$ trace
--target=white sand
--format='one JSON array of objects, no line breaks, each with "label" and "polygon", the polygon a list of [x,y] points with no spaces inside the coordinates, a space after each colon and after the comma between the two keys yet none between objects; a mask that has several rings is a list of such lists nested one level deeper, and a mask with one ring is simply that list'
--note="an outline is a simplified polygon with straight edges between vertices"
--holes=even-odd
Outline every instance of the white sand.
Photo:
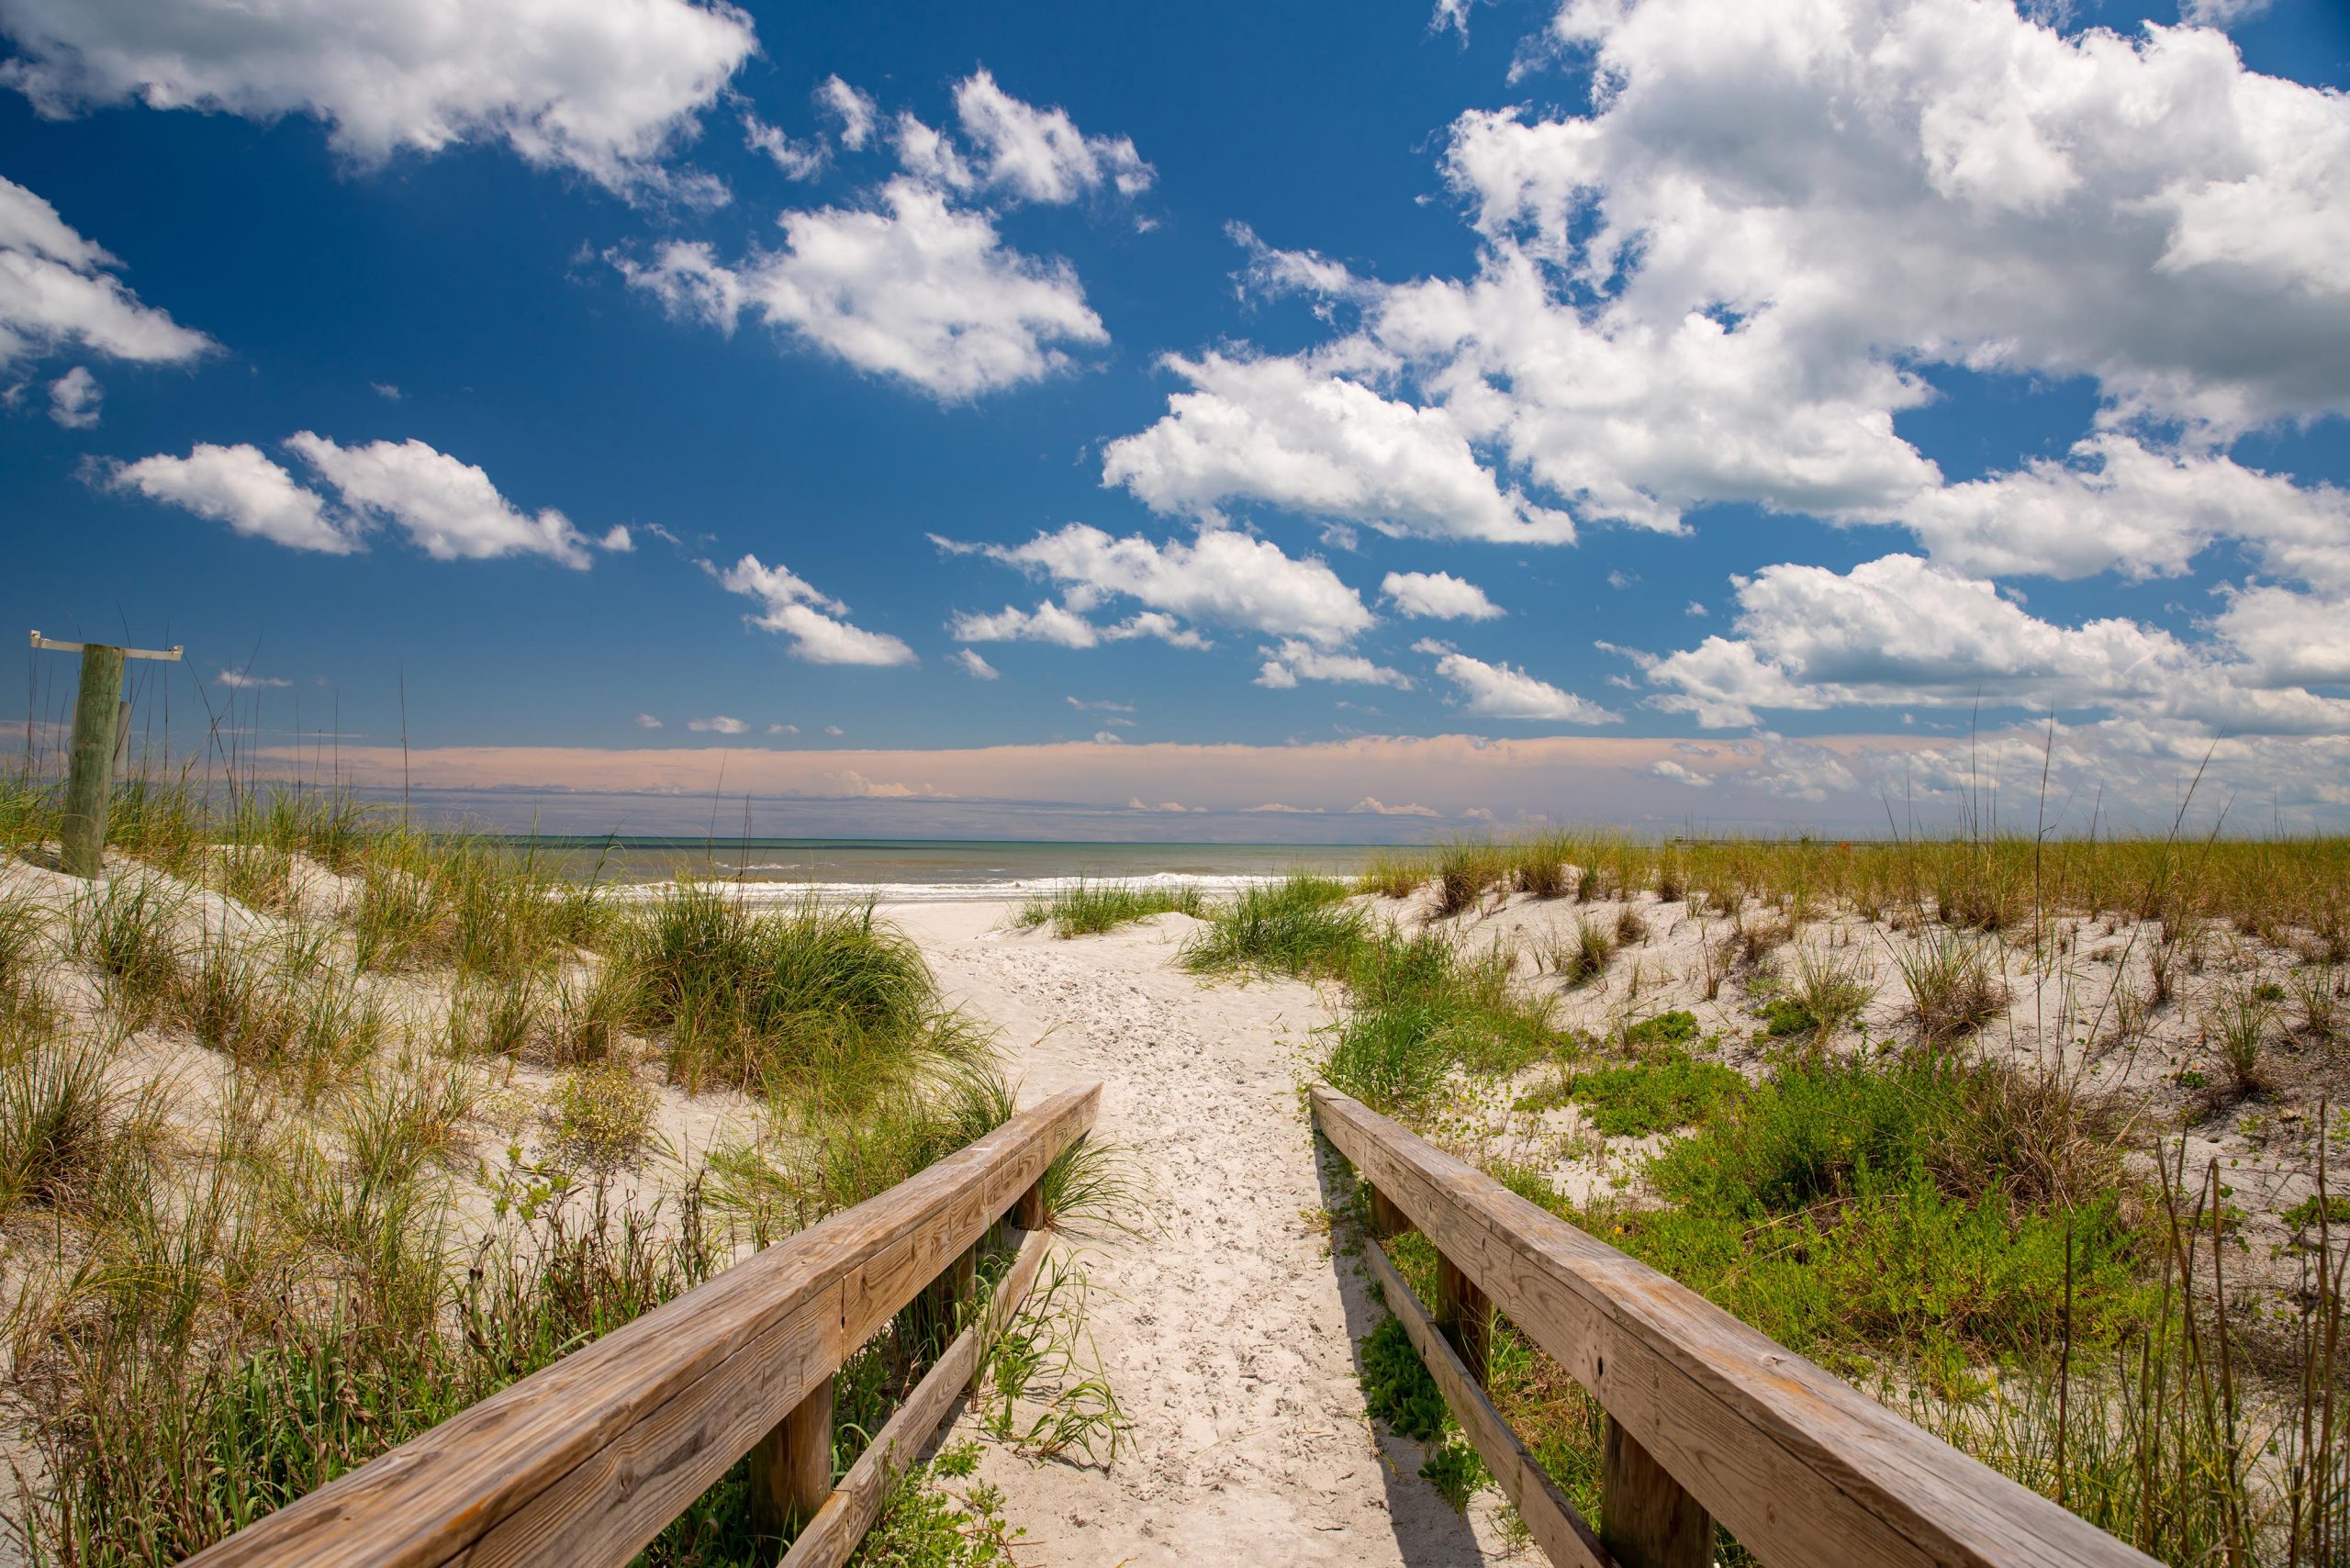
[{"label": "white sand", "polygon": [[[889,913],[923,945],[949,996],[996,1025],[1024,1103],[1095,1078],[1106,1084],[1097,1136],[1125,1149],[1148,1189],[1150,1227],[1138,1239],[1092,1246],[1084,1265],[1093,1291],[1087,1317],[1103,1371],[1132,1422],[1131,1446],[1105,1469],[1066,1461],[1030,1462],[996,1444],[986,1447],[980,1474],[1004,1489],[1007,1518],[1026,1532],[1021,1559],[1033,1564],[1408,1563],[1423,1568],[1506,1560],[1491,1495],[1478,1498],[1465,1521],[1418,1474],[1419,1445],[1377,1435],[1365,1416],[1353,1345],[1379,1318],[1351,1260],[1331,1257],[1310,1132],[1297,1091],[1302,1064],[1329,1011],[1311,988],[1296,983],[1202,984],[1173,964],[1188,919],[1169,915],[1113,935],[1068,941],[1001,930],[1005,905],[910,905]],[[976,1416],[966,1410],[956,1429],[977,1432]]]}]

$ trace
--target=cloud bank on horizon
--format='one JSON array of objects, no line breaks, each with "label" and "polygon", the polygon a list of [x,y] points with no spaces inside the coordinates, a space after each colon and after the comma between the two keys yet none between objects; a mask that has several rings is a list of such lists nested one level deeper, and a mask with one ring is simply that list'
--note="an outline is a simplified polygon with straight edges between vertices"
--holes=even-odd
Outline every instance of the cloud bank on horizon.
[{"label": "cloud bank on horizon", "polygon": [[[1087,52],[1127,46],[948,25],[919,61],[717,0],[499,0],[435,22],[414,4],[0,0],[0,83],[40,165],[0,170],[0,353],[11,488],[216,558],[245,636],[292,596],[366,604],[379,589],[487,607],[451,653],[446,788],[667,791],[723,752],[736,788],[849,801],[979,800],[1469,823],[1707,815],[1881,826],[1893,799],[1950,806],[2048,768],[2065,801],[2158,823],[2196,778],[2207,807],[2256,799],[2258,824],[2350,829],[2350,26],[2322,6],[2108,8],[2087,26],[1980,0],[1568,0],[1536,10],[1457,6],[1361,45],[1436,85],[1377,111],[1402,156],[1346,166],[1245,125],[1255,159],[1201,154],[1255,106],[1203,63],[1185,92],[1091,96]],[[169,209],[144,218],[99,195],[105,136],[156,137],[227,178],[227,121],[286,162],[274,211],[334,195],[315,245],[363,247],[375,205],[534,209],[357,294],[350,320],[258,316]],[[364,610],[287,635],[337,681],[415,656],[402,619]],[[520,642],[581,660],[609,700],[482,689],[478,661]],[[397,363],[465,288],[511,288],[553,318],[544,331],[495,311]],[[568,225],[543,275],[516,275],[526,235]],[[1063,705],[1073,682],[1118,691],[1109,725]],[[1300,79],[1303,115],[1349,89]]]}]

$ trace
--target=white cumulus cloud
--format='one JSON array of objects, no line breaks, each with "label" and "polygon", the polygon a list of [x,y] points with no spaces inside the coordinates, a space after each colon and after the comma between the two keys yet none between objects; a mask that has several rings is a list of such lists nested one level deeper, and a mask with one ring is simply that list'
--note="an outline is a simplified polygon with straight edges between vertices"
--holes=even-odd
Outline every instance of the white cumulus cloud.
[{"label": "white cumulus cloud", "polygon": [[[731,330],[748,314],[795,342],[870,373],[896,378],[944,402],[960,401],[1058,373],[1071,364],[1069,350],[1106,343],[1107,332],[1068,263],[1027,254],[1005,243],[997,222],[1004,204],[1069,201],[1096,187],[1130,195],[1149,184],[1150,171],[1126,139],[1083,135],[1060,109],[1040,109],[1006,95],[985,71],[957,85],[957,114],[974,149],[968,156],[950,137],[907,114],[899,118],[893,147],[901,170],[859,205],[785,211],[782,247],[729,263],[703,241],[672,241],[643,261],[617,251],[607,257],[631,285],[657,297],[672,313]],[[818,90],[819,104],[839,120],[841,145],[855,151],[874,136],[876,105],[836,76]],[[750,135],[796,177],[814,174],[827,147],[797,143],[753,119]]]},{"label": "white cumulus cloud", "polygon": [[[2274,685],[2279,672],[2121,617],[2098,617],[2070,627],[2036,617],[1985,581],[1911,555],[1898,554],[1859,565],[1847,573],[1797,564],[1770,566],[1740,584],[1733,635],[1708,637],[1697,647],[1643,661],[1651,681],[1665,690],[1653,702],[1714,727],[1752,724],[1761,710],[1818,711],[1844,706],[2013,704],[2045,710],[2100,709],[2242,733],[2292,734],[2350,728],[2350,702]],[[2323,640],[2294,640],[2271,602],[2244,606],[2246,613],[2232,630],[2249,648],[2299,674],[2327,657]],[[2277,629],[2264,645],[2255,622],[2263,619]]]},{"label": "white cumulus cloud", "polygon": [[54,422],[65,429],[92,429],[100,424],[104,389],[85,366],[75,365],[53,382],[50,389],[50,416]]},{"label": "white cumulus cloud", "polygon": [[1304,680],[1387,686],[1408,690],[1414,684],[1407,675],[1360,655],[1328,652],[1295,639],[1286,639],[1277,645],[1259,649],[1264,660],[1255,684],[1270,689],[1292,689]]},{"label": "white cumulus cloud", "polygon": [[748,722],[738,718],[722,715],[689,720],[687,726],[689,731],[703,733],[713,733],[731,736],[746,734],[750,727]]},{"label": "white cumulus cloud", "polygon": [[1487,620],[1501,617],[1505,612],[1492,601],[1481,588],[1448,573],[1388,573],[1382,582],[1382,593],[1404,616],[1427,619]]},{"label": "white cumulus cloud", "polygon": [[1170,354],[1161,362],[1193,388],[1169,397],[1168,416],[1138,434],[1114,441],[1104,450],[1103,482],[1123,486],[1157,510],[1214,518],[1229,499],[1259,501],[1307,515],[1359,522],[1388,533],[1530,543],[1571,543],[1574,525],[1565,511],[1534,505],[1483,468],[1458,420],[1445,409],[1413,406],[1301,358],[1236,358],[1212,353],[1194,360]]},{"label": "white cumulus cloud", "polygon": [[981,655],[970,647],[956,649],[950,657],[950,662],[973,678],[987,681],[998,680],[1000,673]]},{"label": "white cumulus cloud", "polygon": [[756,625],[788,637],[793,656],[816,664],[886,666],[913,664],[917,658],[907,644],[893,635],[870,632],[847,622],[848,606],[821,592],[782,565],[767,566],[748,553],[720,577],[722,587],[762,602],[763,612],[748,618]]},{"label": "white cumulus cloud", "polygon": [[[379,441],[349,448],[308,431],[297,432],[284,443],[337,489],[344,505],[360,517],[397,526],[431,558],[445,561],[537,554],[578,570],[589,566],[591,543],[558,510],[522,512],[499,493],[481,467],[464,463],[418,440]],[[625,532],[602,541],[605,548],[625,548]]]},{"label": "white cumulus cloud", "polygon": [[120,359],[146,363],[185,363],[216,347],[207,335],[177,324],[166,312],[142,304],[117,275],[121,263],[66,223],[50,202],[21,185],[0,176],[0,368],[71,344]]},{"label": "white cumulus cloud", "polygon": [[744,314],[864,371],[897,377],[945,402],[963,399],[1050,375],[1069,364],[1063,344],[1101,344],[1108,336],[1071,269],[1011,250],[986,214],[956,207],[934,186],[904,176],[887,183],[877,208],[827,207],[783,215],[784,247],[730,267],[701,241],[671,241],[644,264],[619,256],[614,262],[632,285],[657,296],[670,310],[730,330]]},{"label": "white cumulus cloud", "polygon": [[1151,185],[1155,173],[1127,137],[1090,136],[1080,130],[1064,109],[1035,107],[1003,92],[988,71],[981,70],[957,85],[955,96],[958,122],[978,151],[975,167],[989,184],[1004,187],[1021,200],[1046,204],[1065,204],[1106,185],[1122,196],[1136,196]]},{"label": "white cumulus cloud", "polygon": [[[1060,586],[1062,601],[994,616],[958,616],[954,633],[963,641],[1025,636],[1077,648],[1138,634],[1198,644],[1200,637],[1181,622],[1203,622],[1296,639],[1326,649],[1343,644],[1374,622],[1360,597],[1318,557],[1292,558],[1270,542],[1225,529],[1203,528],[1194,540],[1157,543],[1138,534],[1117,538],[1087,524],[1072,523],[1016,546],[976,545],[936,539],[942,550],[984,555]],[[1147,608],[1121,623],[1104,624],[1091,618],[1091,611],[1119,598],[1136,600]]]},{"label": "white cumulus cloud", "polygon": [[1504,662],[1490,663],[1460,653],[1442,644],[1426,641],[1415,645],[1416,650],[1435,656],[1437,672],[1460,692],[1465,711],[1496,719],[1588,724],[1619,722],[1622,716]]},{"label": "white cumulus cloud", "polygon": [[0,23],[20,50],[0,75],[48,116],[134,101],[153,108],[225,112],[263,121],[296,113],[326,121],[331,144],[349,158],[375,164],[403,150],[430,154],[461,142],[502,141],[532,163],[568,167],[615,189],[661,182],[660,159],[694,133],[697,118],[758,46],[750,16],[722,0],[484,0],[455,6],[440,0],[178,0],[161,7],[130,0],[6,0]]},{"label": "white cumulus cloud", "polygon": [[364,548],[357,529],[331,510],[322,496],[300,484],[256,446],[198,443],[185,458],[159,454],[112,469],[106,481],[108,487],[180,507],[207,520],[227,524],[234,532],[296,549],[346,555]]}]

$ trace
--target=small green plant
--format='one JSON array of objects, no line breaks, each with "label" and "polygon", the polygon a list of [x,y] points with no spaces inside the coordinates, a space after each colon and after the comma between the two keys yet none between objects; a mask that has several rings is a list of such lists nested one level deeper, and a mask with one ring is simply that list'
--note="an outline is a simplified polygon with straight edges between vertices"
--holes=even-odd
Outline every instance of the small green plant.
[{"label": "small green plant", "polygon": [[126,874],[76,898],[69,913],[69,949],[74,958],[96,969],[114,1011],[127,1027],[135,1031],[156,1020],[167,1009],[179,978],[179,948],[175,927],[184,902],[162,879],[143,874]]},{"label": "small green plant", "polygon": [[1896,961],[1910,997],[1910,1014],[1922,1043],[1943,1045],[1971,1034],[1998,1016],[2007,1004],[2007,986],[1997,968],[1994,946],[1989,940],[1937,926],[1909,948],[1895,948]]},{"label": "small green plant", "polygon": [[1501,857],[1486,846],[1458,843],[1448,847],[1438,860],[1435,875],[1436,897],[1430,911],[1432,917],[1440,918],[1460,914],[1477,907],[1489,889],[1510,887],[1512,873]]},{"label": "small green plant", "polygon": [[108,1082],[109,1049],[96,1039],[47,1036],[29,1037],[0,1028],[0,1221],[22,1207],[56,1208],[88,1204],[101,1193],[129,1116],[125,1094]]},{"label": "small green plant", "polygon": [[607,959],[586,972],[575,971],[563,977],[557,987],[548,1040],[550,1059],[559,1067],[607,1060],[620,1050],[625,1036],[638,1026],[643,1009],[640,973],[628,963]]},{"label": "small green plant", "polygon": [[1387,1424],[1396,1434],[1433,1445],[1452,1421],[1439,1387],[1426,1367],[1399,1318],[1387,1316],[1360,1344],[1360,1375],[1369,1415]]},{"label": "small green plant", "polygon": [[2350,1197],[2329,1193],[2322,1203],[2315,1193],[2284,1210],[2280,1217],[2287,1226],[2298,1230],[2318,1228],[2322,1218],[2328,1226],[2350,1226]]},{"label": "small green plant", "polygon": [[1617,936],[1608,925],[1588,915],[1577,918],[1572,936],[1554,942],[1546,954],[1547,966],[1571,991],[1590,985],[1604,976],[1617,951]]},{"label": "small green plant", "polygon": [[2290,976],[2291,993],[2299,1014],[2292,1031],[2300,1039],[2313,1045],[2332,1045],[2341,1034],[2343,1007],[2343,984],[2334,962],[2319,962],[2296,970]]},{"label": "small green plant", "polygon": [[2250,1095],[2271,1086],[2264,1051],[2277,1014],[2277,1003],[2255,988],[2237,988],[2223,997],[2207,1020],[2206,1029],[2215,1044],[2236,1092]]},{"label": "small green plant", "polygon": [[551,1158],[562,1167],[598,1177],[606,1177],[641,1163],[652,1140],[656,1095],[624,1061],[608,1060],[568,1071],[556,1084],[546,1111]]},{"label": "small green plant", "polygon": [[[1798,956],[1792,998],[1810,1021],[1807,1026],[1824,1042],[1856,1023],[1876,994],[1876,985],[1865,976],[1858,958],[1806,948]],[[1774,1020],[1770,1030],[1774,1036],[1784,1032]]]},{"label": "small green plant", "polygon": [[1528,1096],[1520,1104],[1535,1110],[1570,1099],[1582,1104],[1592,1125],[1607,1137],[1640,1137],[1673,1131],[1702,1120],[1744,1093],[1746,1081],[1738,1072],[1718,1063],[1701,1061],[1676,1048],[1668,1048],[1648,1060],[1566,1074],[1556,1087]]},{"label": "small green plant", "polygon": [[1428,1449],[1419,1473],[1457,1512],[1465,1513],[1470,1498],[1478,1491],[1491,1484],[1491,1474],[1472,1446],[1458,1434],[1450,1435]]},{"label": "small green plant", "polygon": [[1694,1014],[1684,1010],[1672,1010],[1625,1027],[1621,1038],[1628,1049],[1640,1050],[1685,1046],[1698,1036],[1699,1023]]},{"label": "small green plant", "polygon": [[[996,1487],[975,1480],[980,1450],[977,1443],[967,1440],[946,1447],[929,1462],[910,1467],[891,1484],[874,1525],[851,1561],[861,1568],[1016,1568],[1015,1548],[1024,1531],[1009,1525],[1002,1513],[1003,1496]],[[960,1484],[959,1493],[947,1484]]]}]

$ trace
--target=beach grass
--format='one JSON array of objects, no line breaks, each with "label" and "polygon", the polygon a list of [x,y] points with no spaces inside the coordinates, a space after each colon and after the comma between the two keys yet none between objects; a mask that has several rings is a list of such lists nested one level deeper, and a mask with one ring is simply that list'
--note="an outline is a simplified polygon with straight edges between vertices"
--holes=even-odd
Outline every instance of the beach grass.
[{"label": "beach grass", "polygon": [[[945,1006],[919,950],[868,909],[803,904],[767,913],[699,885],[626,910],[592,881],[564,881],[533,852],[472,833],[414,830],[333,798],[240,790],[226,802],[173,781],[131,780],[119,794],[107,879],[48,903],[0,891],[0,1205],[11,1283],[0,1321],[13,1371],[6,1417],[24,1480],[9,1525],[30,1561],[116,1565],[172,1563],[710,1277],[745,1251],[871,1196],[1001,1124],[1014,1103],[983,1033]],[[844,1463],[926,1366],[937,1325],[904,1318],[844,1365]],[[655,1564],[767,1562],[741,1464],[647,1548]],[[658,1130],[663,1081],[751,1091],[758,1124],[723,1149],[670,1148]],[[1122,1224],[1133,1190],[1116,1150],[1080,1144],[1047,1172],[1048,1205],[1071,1225]],[[1116,1402],[1076,1378],[1072,1393],[1034,1392],[1067,1443],[1116,1441]],[[0,823],[11,852],[35,855],[56,824],[51,793],[0,782]],[[524,1094],[512,1075],[522,1063],[553,1081]],[[936,1537],[890,1533],[935,1562]],[[1056,1307],[1069,1338],[1080,1289]]]},{"label": "beach grass", "polygon": [[1014,928],[1026,929],[1049,924],[1057,936],[1067,938],[1105,933],[1125,924],[1162,913],[1176,913],[1199,918],[1206,908],[1206,898],[1196,885],[1095,881],[1080,879],[1075,883],[1027,900],[1012,918]]},{"label": "beach grass", "polygon": [[1371,924],[1368,914],[1346,902],[1353,890],[1347,881],[1298,872],[1274,883],[1251,885],[1232,900],[1208,908],[1208,927],[1186,944],[1181,962],[1194,973],[1258,972],[1304,978],[1335,978],[1343,974],[1367,937]]},{"label": "beach grass", "polygon": [[[1522,1195],[1680,1280],[1764,1332],[1861,1384],[1940,1436],[2163,1560],[2177,1563],[2332,1561],[2350,1540],[2350,1462],[2337,1435],[2344,1201],[2310,1198],[2284,1217],[2305,1260],[2298,1290],[2244,1284],[2242,1194],[2221,1164],[2189,1165],[2183,1145],[2060,1049],[2037,1058],[2011,1048],[2031,986],[2060,988],[2093,1051],[2136,1051],[2155,1022],[2209,1055],[2210,1086],[2188,1108],[2190,1122],[2244,1105],[2322,1114],[2344,990],[2338,980],[2350,848],[2344,841],[1964,839],[1852,844],[1764,839],[1673,844],[1592,832],[1443,850],[1428,907],[1484,919],[1510,901],[1572,898],[1588,909],[1534,924],[1538,980],[1513,974],[1511,988],[1606,1011],[1606,1026],[1550,1029],[1548,1052],[1487,1058],[1447,1047],[1447,1014],[1413,987],[1349,986],[1320,1072],[1326,1081],[1438,1137]],[[1573,1500],[1597,1507],[1602,1423],[1595,1401],[1505,1321],[1496,1321],[1488,1384],[1496,1404]],[[1571,1200],[1547,1163],[1527,1163],[1523,1130],[1496,1139],[1485,1086],[1501,1084],[1524,1114],[1573,1105],[1585,1138],[1641,1141],[1600,1168],[1623,1173]],[[1748,997],[1751,1040],[1724,1041],[1684,1010],[1641,1013],[1639,946],[1686,924],[1679,951],[1697,955],[1673,995]],[[1404,1236],[1390,1249],[1416,1289],[1434,1290],[1435,1255],[1421,1237]],[[2322,1188],[2331,1133],[2300,1137]],[[1374,1370],[1365,1344],[1366,1392],[1404,1381]],[[1751,1561],[1725,1536],[1718,1561]]]}]

